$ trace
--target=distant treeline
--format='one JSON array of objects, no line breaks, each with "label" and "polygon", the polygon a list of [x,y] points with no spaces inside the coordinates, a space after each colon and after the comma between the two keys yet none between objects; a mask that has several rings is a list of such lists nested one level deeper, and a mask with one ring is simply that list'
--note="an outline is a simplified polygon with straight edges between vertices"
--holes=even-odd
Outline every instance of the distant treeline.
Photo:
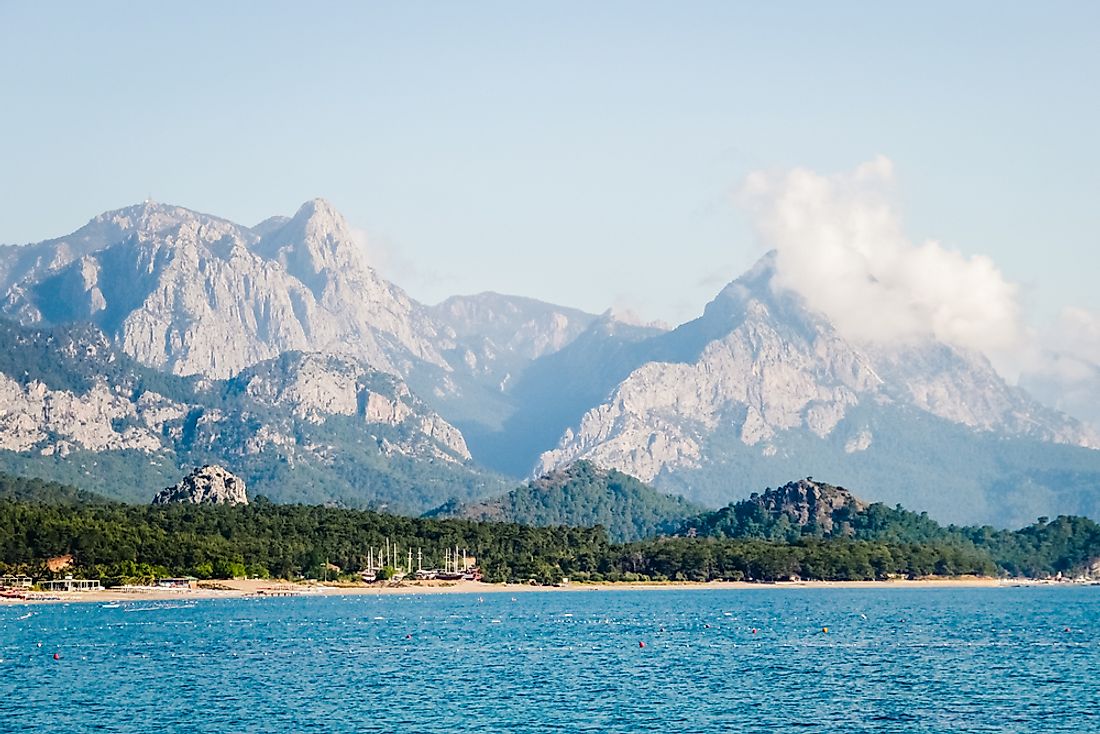
[{"label": "distant treeline", "polygon": [[921,516],[894,509],[875,515],[876,531],[866,527],[846,537],[824,537],[799,531],[784,537],[768,530],[770,518],[755,518],[756,529],[742,527],[743,537],[688,537],[658,538],[627,544],[612,544],[603,528],[529,527],[516,524],[400,517],[375,512],[299,505],[276,505],[260,497],[247,506],[143,506],[119,504],[47,484],[29,488],[18,479],[0,480],[0,542],[0,571],[46,575],[44,560],[71,553],[75,572],[117,582],[187,574],[207,579],[237,576],[320,577],[330,563],[350,572],[366,566],[368,548],[396,543],[402,555],[422,548],[426,565],[441,565],[443,548],[460,547],[477,556],[486,580],[552,583],[568,576],[576,580],[774,580],[789,579],[856,580],[903,576],[978,574],[1043,575],[1076,569],[1100,553],[1100,527],[1084,518],[1060,518],[1011,533],[989,529],[945,529],[937,536]]}]

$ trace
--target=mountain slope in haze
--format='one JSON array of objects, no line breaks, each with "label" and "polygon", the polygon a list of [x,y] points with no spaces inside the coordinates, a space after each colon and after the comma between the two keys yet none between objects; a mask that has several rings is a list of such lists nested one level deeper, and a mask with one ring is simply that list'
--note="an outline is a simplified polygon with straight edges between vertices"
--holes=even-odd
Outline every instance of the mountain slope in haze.
[{"label": "mountain slope in haze", "polygon": [[[737,496],[731,477],[743,486],[765,486],[771,477],[823,472],[885,492],[875,500],[904,500],[954,521],[1009,523],[1039,514],[1100,513],[1100,452],[1092,451],[1096,439],[1075,420],[1037,403],[1024,392],[1006,385],[983,357],[931,341],[913,342],[889,349],[849,343],[823,316],[809,310],[797,294],[773,288],[774,262],[770,256],[718,294],[699,319],[640,343],[639,366],[561,437],[557,448],[543,454],[535,472],[542,473],[582,458],[615,468],[704,504],[720,504]],[[1067,459],[1079,476],[1041,476],[1042,469]]]},{"label": "mountain slope in haze", "polygon": [[524,398],[517,390],[530,366],[572,343],[597,317],[579,310],[566,308],[527,298],[490,293],[468,296],[455,296],[429,309],[444,338],[440,345],[441,353],[451,367],[449,373],[426,368],[409,376],[410,385],[462,431],[478,460],[495,469],[518,477],[525,474],[545,443],[517,455],[511,442],[530,435],[514,429],[516,413],[525,410]]},{"label": "mountain slope in haze", "polygon": [[591,406],[600,403],[619,382],[623,380],[640,361],[639,347],[647,340],[663,332],[660,328],[627,323],[608,312],[591,321],[585,330],[559,349],[543,355],[531,362],[511,385],[506,397],[510,402],[510,411],[499,425],[460,421],[456,423],[467,438],[474,454],[487,460],[494,469],[515,476],[528,474],[532,465],[546,448],[553,445],[565,430],[579,420]]},{"label": "mountain slope in haze", "polygon": [[449,516],[484,521],[502,521],[534,526],[604,526],[613,542],[625,542],[671,532],[687,518],[698,512],[699,508],[681,497],[659,493],[635,478],[614,470],[602,470],[590,462],[580,461],[568,467],[555,471],[501,496],[478,502],[465,504],[450,502],[428,514],[435,517]]},{"label": "mountain slope in haze", "polygon": [[397,378],[344,356],[291,352],[257,364],[222,382],[159,373],[114,350],[106,336],[92,327],[60,327],[50,330],[25,329],[0,321],[0,469],[62,481],[124,499],[141,501],[148,486],[165,486],[178,480],[179,470],[214,463],[230,467],[258,493],[279,501],[322,502],[420,512],[457,493],[469,499],[502,487],[494,476],[474,468],[460,432],[428,408]]}]

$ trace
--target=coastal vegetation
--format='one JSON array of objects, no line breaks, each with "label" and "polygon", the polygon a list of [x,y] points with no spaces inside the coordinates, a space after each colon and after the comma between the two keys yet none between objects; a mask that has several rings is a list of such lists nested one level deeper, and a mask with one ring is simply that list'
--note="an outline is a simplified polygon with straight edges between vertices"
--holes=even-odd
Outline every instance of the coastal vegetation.
[{"label": "coastal vegetation", "polygon": [[832,514],[847,517],[824,532],[820,523],[809,523],[793,531],[790,519],[759,512],[759,497],[696,519],[691,535],[661,536],[624,544],[612,543],[604,527],[535,527],[511,523],[395,516],[372,511],[317,506],[275,504],[259,496],[248,505],[129,505],[72,493],[61,485],[3,476],[0,480],[0,571],[47,576],[46,559],[72,554],[74,566],[66,571],[119,583],[181,573],[207,579],[239,576],[320,577],[332,564],[349,573],[366,566],[368,548],[396,544],[400,554],[423,552],[425,565],[438,564],[444,549],[460,547],[475,555],[486,580],[555,583],[566,577],[580,581],[740,580],[771,581],[788,579],[855,580],[964,574],[1041,576],[1073,571],[1100,555],[1100,526],[1088,519],[1064,517],[1041,521],[1015,532],[984,528],[943,528],[922,515],[875,505]]}]

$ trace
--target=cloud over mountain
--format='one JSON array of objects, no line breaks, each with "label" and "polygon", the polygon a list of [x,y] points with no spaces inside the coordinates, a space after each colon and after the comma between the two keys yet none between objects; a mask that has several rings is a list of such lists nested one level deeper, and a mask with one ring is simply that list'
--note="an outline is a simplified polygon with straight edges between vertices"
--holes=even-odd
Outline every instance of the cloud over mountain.
[{"label": "cloud over mountain", "polygon": [[800,293],[811,307],[826,315],[846,337],[861,341],[896,341],[930,336],[953,345],[990,353],[1018,347],[1023,337],[1016,285],[1007,281],[990,257],[966,256],[935,241],[914,242],[904,233],[900,214],[893,200],[894,176],[892,161],[880,156],[846,173],[824,175],[801,167],[783,173],[759,172],[749,175],[739,197],[753,217],[754,227],[762,243],[777,252],[777,285]]}]

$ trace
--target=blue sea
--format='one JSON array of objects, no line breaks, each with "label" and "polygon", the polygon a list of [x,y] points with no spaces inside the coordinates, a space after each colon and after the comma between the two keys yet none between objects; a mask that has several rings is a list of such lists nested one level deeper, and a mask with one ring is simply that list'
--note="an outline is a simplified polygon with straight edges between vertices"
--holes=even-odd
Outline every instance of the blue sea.
[{"label": "blue sea", "polygon": [[126,603],[116,609],[87,604],[0,607],[0,731],[7,732],[1023,732],[1100,732],[1100,587],[1040,588],[976,589],[812,589],[601,591],[553,593],[361,596]]}]

